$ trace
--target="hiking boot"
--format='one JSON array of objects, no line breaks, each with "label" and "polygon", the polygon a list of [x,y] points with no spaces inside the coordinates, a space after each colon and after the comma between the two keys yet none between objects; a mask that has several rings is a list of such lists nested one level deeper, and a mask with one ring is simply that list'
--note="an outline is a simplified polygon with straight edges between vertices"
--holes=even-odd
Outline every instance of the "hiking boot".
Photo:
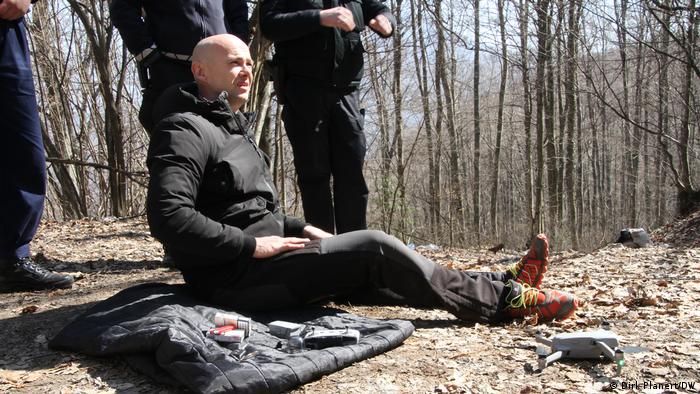
[{"label": "hiking boot", "polygon": [[548,241],[545,234],[538,234],[532,241],[528,252],[519,262],[508,267],[506,271],[512,275],[512,279],[519,283],[527,284],[529,286],[539,289],[545,272],[547,271],[548,259]]},{"label": "hiking boot", "polygon": [[511,289],[506,298],[507,305],[504,311],[512,318],[529,316],[536,313],[541,321],[562,320],[566,319],[572,315],[578,306],[578,301],[573,294],[555,290],[542,290],[510,280],[505,286]]},{"label": "hiking boot", "polygon": [[35,290],[65,288],[71,288],[74,281],[72,276],[68,275],[60,275],[47,270],[35,264],[30,257],[17,259],[7,260],[0,260],[0,287],[4,290]]}]

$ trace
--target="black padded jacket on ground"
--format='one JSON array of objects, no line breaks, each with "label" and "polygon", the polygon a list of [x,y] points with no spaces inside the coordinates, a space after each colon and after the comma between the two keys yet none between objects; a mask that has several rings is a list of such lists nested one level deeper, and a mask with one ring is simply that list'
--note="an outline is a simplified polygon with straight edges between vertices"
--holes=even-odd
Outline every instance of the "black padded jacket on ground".
[{"label": "black padded jacket on ground", "polygon": [[223,93],[216,101],[199,100],[195,83],[174,86],[165,91],[156,105],[156,118],[160,120],[151,138],[147,161],[150,177],[147,200],[148,221],[153,236],[161,241],[172,256],[176,266],[182,270],[185,280],[189,282],[205,282],[226,272],[232,273],[237,261],[251,259],[256,245],[255,236],[301,236],[305,222],[283,215],[280,210],[277,193],[267,167],[264,155],[248,134],[247,118],[239,112],[233,114]]},{"label": "black padded jacket on ground", "polygon": [[215,34],[232,33],[248,43],[249,37],[248,13],[246,0],[111,0],[110,5],[110,16],[114,25],[119,31],[126,46],[132,54],[137,55],[154,45],[160,51],[190,56],[196,44],[202,39]]},{"label": "black padded jacket on ground", "polygon": [[[338,88],[357,87],[362,77],[364,49],[359,35],[370,20],[380,14],[384,14],[394,27],[395,21],[388,8],[378,0],[262,0],[261,25],[262,33],[275,44],[275,61],[285,69],[285,76],[300,76],[313,79],[324,85]],[[354,31],[344,32],[339,29],[320,26],[320,10],[343,6],[352,11],[356,27]]]}]

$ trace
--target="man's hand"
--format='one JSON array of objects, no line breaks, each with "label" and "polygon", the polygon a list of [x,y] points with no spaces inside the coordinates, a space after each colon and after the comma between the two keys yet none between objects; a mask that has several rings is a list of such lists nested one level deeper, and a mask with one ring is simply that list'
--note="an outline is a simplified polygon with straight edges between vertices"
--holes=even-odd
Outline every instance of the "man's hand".
[{"label": "man's hand", "polygon": [[304,227],[303,231],[303,235],[308,238],[312,240],[322,239],[325,238],[332,237],[333,235],[323,230],[313,226],[309,225],[308,225]]},{"label": "man's hand", "polygon": [[294,250],[303,248],[310,240],[306,238],[282,237],[276,236],[269,236],[265,237],[256,237],[256,246],[253,257],[259,259],[272,257],[286,251]]},{"label": "man's hand", "polygon": [[356,26],[352,12],[346,8],[342,7],[337,7],[320,11],[320,22],[322,26],[329,27],[338,28],[346,32],[354,30]]},{"label": "man's hand", "polygon": [[5,0],[0,3],[0,19],[7,20],[14,20],[18,19],[23,16],[28,12],[30,4],[30,0]]},{"label": "man's hand", "polygon": [[393,32],[392,26],[390,22],[387,17],[383,14],[379,14],[374,18],[369,21],[369,27],[383,37],[387,37]]}]

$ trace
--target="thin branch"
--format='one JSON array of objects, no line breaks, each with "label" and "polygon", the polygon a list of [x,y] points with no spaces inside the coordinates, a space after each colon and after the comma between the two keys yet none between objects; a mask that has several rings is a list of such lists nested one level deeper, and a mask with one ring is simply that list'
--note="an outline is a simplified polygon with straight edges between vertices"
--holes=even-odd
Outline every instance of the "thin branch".
[{"label": "thin branch", "polygon": [[126,176],[136,183],[144,187],[147,187],[147,184],[134,178],[142,178],[150,176],[147,172],[143,171],[126,171],[115,168],[111,166],[97,163],[86,162],[77,160],[57,158],[55,157],[47,157],[45,161],[56,164],[64,164],[81,166],[86,167],[90,167],[103,170],[113,171],[116,173],[120,173]]}]

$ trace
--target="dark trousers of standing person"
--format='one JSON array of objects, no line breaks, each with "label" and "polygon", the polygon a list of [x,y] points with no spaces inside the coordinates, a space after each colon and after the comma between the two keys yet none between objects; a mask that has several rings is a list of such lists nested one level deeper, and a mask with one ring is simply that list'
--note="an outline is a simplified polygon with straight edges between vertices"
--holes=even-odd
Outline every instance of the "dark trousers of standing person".
[{"label": "dark trousers of standing person", "polygon": [[172,85],[194,81],[191,71],[191,66],[190,62],[162,57],[162,58],[155,62],[149,66],[149,76],[148,87],[143,90],[143,96],[141,106],[139,112],[139,121],[150,136],[155,126],[155,123],[153,114],[156,101],[165,90]]},{"label": "dark trousers of standing person", "polygon": [[[212,268],[208,279],[202,275],[194,286],[208,301],[245,311],[258,311],[297,307],[339,296],[355,294],[359,291],[386,289],[402,297],[407,305],[445,309],[462,320],[492,322],[498,322],[508,318],[504,311],[508,289],[505,281],[511,278],[505,272],[471,272],[447,269],[436,264],[410,249],[394,237],[377,230],[362,230],[310,242],[304,249],[284,253],[269,259],[259,260],[255,259],[232,266]],[[185,274],[186,282],[192,283]]]},{"label": "dark trousers of standing person", "polygon": [[28,48],[25,22],[23,18],[16,21],[0,21],[0,118],[2,122],[0,134],[0,259],[7,260],[26,258],[30,254],[29,245],[37,230],[42,214],[46,190],[46,163]]},{"label": "dark trousers of standing person", "polygon": [[343,233],[367,228],[366,217],[368,190],[363,174],[363,167],[366,150],[366,141],[363,129],[364,115],[360,109],[359,96],[357,89],[342,90],[321,86],[319,82],[300,77],[290,76],[285,81],[285,104],[282,115],[286,131],[293,150],[298,184],[301,194],[305,220],[313,225],[331,233]]}]

